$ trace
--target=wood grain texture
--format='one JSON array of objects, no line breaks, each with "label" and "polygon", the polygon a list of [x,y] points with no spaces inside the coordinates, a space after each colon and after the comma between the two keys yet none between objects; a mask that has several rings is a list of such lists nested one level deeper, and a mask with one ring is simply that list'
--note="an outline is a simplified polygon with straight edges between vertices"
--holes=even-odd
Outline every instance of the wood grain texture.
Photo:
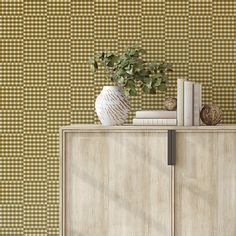
[{"label": "wood grain texture", "polygon": [[201,235],[208,236],[236,236],[236,145],[236,132],[232,133],[177,133],[177,164],[175,167],[175,175],[174,179],[175,185],[175,236],[197,236]]},{"label": "wood grain texture", "polygon": [[116,132],[114,131],[121,132],[126,132],[130,131],[133,132],[137,131],[138,132],[142,131],[151,132],[159,132],[161,131],[166,132],[171,129],[175,130],[178,132],[185,132],[183,133],[190,132],[228,132],[233,131],[234,133],[236,129],[236,125],[227,125],[207,126],[187,126],[189,127],[181,126],[136,126],[132,125],[126,126],[112,126],[92,125],[72,125],[68,126],[65,126],[61,128],[61,130],[69,132],[94,132],[92,131],[99,132]]},{"label": "wood grain texture", "polygon": [[225,126],[177,129],[177,163],[175,167],[167,167],[167,129],[156,127],[136,127],[130,126],[116,127],[86,126],[69,126],[61,129],[61,175],[62,197],[61,206],[63,210],[61,220],[62,224],[61,235],[66,236],[70,235],[89,236],[97,235],[110,236],[160,236],[164,235],[187,236],[236,236],[236,228],[236,126]]},{"label": "wood grain texture", "polygon": [[154,133],[142,131],[143,132],[126,132],[122,133],[110,132],[70,132],[62,134],[65,140],[64,147],[62,151],[62,159],[64,171],[62,184],[64,195],[63,201],[64,209],[62,216],[62,224],[64,221],[64,226],[61,235],[66,236],[158,236],[171,236],[171,193],[172,189],[171,182],[171,167],[167,165],[167,132]]}]

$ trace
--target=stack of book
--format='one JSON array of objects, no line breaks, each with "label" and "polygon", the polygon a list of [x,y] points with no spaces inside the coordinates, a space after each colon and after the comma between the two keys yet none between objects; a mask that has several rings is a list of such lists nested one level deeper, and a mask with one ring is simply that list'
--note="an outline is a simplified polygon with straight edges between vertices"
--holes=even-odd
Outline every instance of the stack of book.
[{"label": "stack of book", "polygon": [[201,84],[192,82],[193,81],[189,81],[182,79],[178,79],[177,82],[177,125],[180,126],[199,126],[200,124],[200,112],[202,105],[201,96],[202,98],[202,89]]},{"label": "stack of book", "polygon": [[176,125],[177,123],[177,113],[176,111],[158,110],[144,110],[142,111],[138,111],[136,112],[136,116],[133,120],[133,125]]}]

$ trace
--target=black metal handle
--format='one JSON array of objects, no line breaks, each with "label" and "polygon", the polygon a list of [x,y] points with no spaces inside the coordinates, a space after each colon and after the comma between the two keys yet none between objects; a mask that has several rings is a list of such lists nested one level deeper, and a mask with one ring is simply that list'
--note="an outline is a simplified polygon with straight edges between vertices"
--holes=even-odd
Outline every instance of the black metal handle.
[{"label": "black metal handle", "polygon": [[174,130],[168,130],[168,165],[175,165],[176,163],[176,131]]}]

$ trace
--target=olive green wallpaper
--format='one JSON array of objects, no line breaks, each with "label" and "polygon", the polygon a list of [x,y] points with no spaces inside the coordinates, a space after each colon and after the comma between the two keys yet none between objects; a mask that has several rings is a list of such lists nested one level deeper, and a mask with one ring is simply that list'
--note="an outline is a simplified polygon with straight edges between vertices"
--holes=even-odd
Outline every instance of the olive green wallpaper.
[{"label": "olive green wallpaper", "polygon": [[90,73],[87,63],[89,57],[102,50],[120,52],[130,45],[137,44],[147,50],[146,60],[166,61],[173,64],[174,71],[171,75],[167,92],[154,95],[144,95],[139,92],[139,96],[131,99],[132,107],[129,122],[137,109],[153,109],[162,108],[163,98],[176,95],[176,79],[182,77],[203,83],[203,103],[217,103],[223,110],[223,123],[236,123],[235,78],[235,0],[71,0],[0,0],[0,190],[0,235],[29,235],[59,235],[59,137],[58,132],[60,126],[77,123],[98,123],[94,109],[94,101],[104,84],[109,84],[101,73],[94,76]]}]

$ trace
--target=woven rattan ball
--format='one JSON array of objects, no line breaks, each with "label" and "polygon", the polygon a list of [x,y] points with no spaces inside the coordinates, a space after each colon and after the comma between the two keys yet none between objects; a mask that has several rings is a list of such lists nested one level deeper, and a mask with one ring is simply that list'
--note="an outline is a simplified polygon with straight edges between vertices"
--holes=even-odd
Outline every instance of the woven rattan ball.
[{"label": "woven rattan ball", "polygon": [[207,125],[217,125],[221,120],[222,116],[222,112],[220,108],[216,105],[204,105],[200,113],[200,117],[203,123]]},{"label": "woven rattan ball", "polygon": [[164,104],[163,104],[166,110],[173,111],[175,111],[177,107],[177,99],[175,98],[170,97],[170,98],[165,99]]}]

